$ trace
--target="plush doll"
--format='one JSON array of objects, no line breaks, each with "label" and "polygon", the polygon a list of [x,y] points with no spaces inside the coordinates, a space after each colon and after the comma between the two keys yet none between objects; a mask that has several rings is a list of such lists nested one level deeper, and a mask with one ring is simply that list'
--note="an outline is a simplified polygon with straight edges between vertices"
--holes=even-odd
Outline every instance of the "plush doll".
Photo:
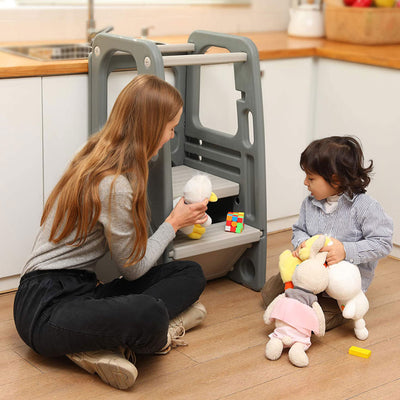
[{"label": "plush doll", "polygon": [[[360,272],[357,266],[347,261],[342,261],[338,263],[328,266],[329,278],[329,282],[326,290],[327,294],[336,300],[342,312],[344,318],[354,320],[354,330],[356,337],[360,340],[364,340],[368,338],[368,332],[365,322],[364,317],[369,308],[369,302],[362,290]],[[282,279],[285,283],[285,288],[290,286],[291,277],[296,266],[309,257],[311,245],[321,235],[315,235],[306,241],[304,246],[299,252],[300,258],[294,257],[290,251],[286,250],[280,257],[280,266]],[[330,238],[326,236],[325,245],[329,246]]]},{"label": "plush doll", "polygon": [[[270,339],[266,346],[266,357],[271,360],[279,359],[284,348],[290,348],[288,356],[292,364],[298,367],[304,367],[308,365],[309,361],[306,351],[311,345],[311,333],[313,332],[318,336],[323,336],[325,332],[325,320],[323,312],[317,301],[316,294],[325,290],[328,284],[328,271],[324,264],[327,253],[319,252],[325,241],[325,237],[321,236],[310,247],[310,258],[296,266],[291,277],[294,287],[288,289],[282,294],[276,297],[267,308],[264,314],[264,322],[268,325],[275,321],[275,330],[269,335]],[[281,259],[281,273],[288,270]],[[291,260],[286,256],[287,261]]]},{"label": "plush doll", "polygon": [[[217,197],[212,191],[212,185],[210,180],[207,175],[201,174],[197,174],[190,179],[185,185],[183,191],[183,195],[185,203],[189,204],[193,203],[200,202],[207,198],[211,202],[217,201]],[[205,232],[207,226],[211,225],[212,221],[209,215],[206,222],[202,224],[197,224],[179,229],[191,239],[200,239]],[[174,199],[173,205],[175,206],[179,201],[181,197]]]},{"label": "plush doll", "polygon": [[[328,295],[336,300],[341,310],[344,318],[354,320],[354,328],[355,336],[360,340],[365,340],[369,337],[364,318],[369,308],[369,303],[367,298],[362,290],[360,270],[357,266],[345,260],[338,263],[328,266],[329,276],[329,282],[326,291]],[[316,235],[306,241],[306,246],[300,249],[300,259],[305,260],[308,256],[310,243],[320,236]],[[329,246],[330,238],[326,237],[325,245]]]}]

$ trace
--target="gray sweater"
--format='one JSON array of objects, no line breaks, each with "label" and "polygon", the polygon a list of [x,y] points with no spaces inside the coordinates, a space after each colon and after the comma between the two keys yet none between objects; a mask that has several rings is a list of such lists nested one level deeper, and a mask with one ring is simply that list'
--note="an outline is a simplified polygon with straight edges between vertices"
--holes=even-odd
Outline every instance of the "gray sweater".
[{"label": "gray sweater", "polygon": [[[23,270],[22,274],[37,270],[70,269],[83,269],[96,272],[96,263],[110,248],[113,259],[116,263],[122,276],[129,280],[138,279],[154,266],[165,249],[175,236],[175,231],[169,223],[164,222],[148,240],[145,256],[141,261],[134,265],[124,267],[125,262],[132,250],[135,234],[132,218],[132,199],[133,193],[132,188],[127,178],[121,175],[117,179],[114,186],[111,204],[111,213],[108,212],[110,187],[114,176],[109,176],[103,179],[99,186],[99,192],[101,204],[101,214],[93,230],[89,233],[86,242],[79,246],[68,245],[75,236],[75,230],[58,244],[48,242],[55,212],[55,206],[46,221],[41,227],[34,244],[32,252]],[[109,232],[108,240],[105,235],[105,231]]]}]

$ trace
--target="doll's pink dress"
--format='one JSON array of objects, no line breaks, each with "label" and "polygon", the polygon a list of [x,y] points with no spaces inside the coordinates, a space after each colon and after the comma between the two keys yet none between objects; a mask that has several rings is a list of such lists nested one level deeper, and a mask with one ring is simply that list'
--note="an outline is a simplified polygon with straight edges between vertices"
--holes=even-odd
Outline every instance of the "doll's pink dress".
[{"label": "doll's pink dress", "polygon": [[[281,297],[274,306],[270,318],[279,320],[285,323],[285,326],[277,327],[275,329],[269,336],[271,338],[277,338],[281,340],[285,337],[290,337],[295,342],[304,343],[306,351],[311,345],[310,339],[312,331],[319,333],[319,324],[317,316],[314,310],[310,306],[306,305],[295,299],[285,297]],[[291,346],[284,345],[284,347],[290,347]]]}]

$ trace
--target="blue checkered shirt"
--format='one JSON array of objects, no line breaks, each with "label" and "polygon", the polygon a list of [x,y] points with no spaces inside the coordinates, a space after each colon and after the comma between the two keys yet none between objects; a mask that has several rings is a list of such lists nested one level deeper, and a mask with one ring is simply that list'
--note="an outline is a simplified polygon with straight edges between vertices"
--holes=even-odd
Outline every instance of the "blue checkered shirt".
[{"label": "blue checkered shirt", "polygon": [[305,198],[302,204],[298,220],[293,226],[292,243],[295,249],[305,240],[317,234],[324,234],[337,239],[343,243],[346,254],[345,260],[358,265],[361,273],[363,290],[366,291],[373,279],[375,269],[379,259],[388,255],[392,248],[393,221],[384,211],[381,205],[367,194],[359,194],[351,198],[346,194],[339,197],[337,209],[331,213],[326,213],[324,209],[325,200],[318,201],[311,195]]}]

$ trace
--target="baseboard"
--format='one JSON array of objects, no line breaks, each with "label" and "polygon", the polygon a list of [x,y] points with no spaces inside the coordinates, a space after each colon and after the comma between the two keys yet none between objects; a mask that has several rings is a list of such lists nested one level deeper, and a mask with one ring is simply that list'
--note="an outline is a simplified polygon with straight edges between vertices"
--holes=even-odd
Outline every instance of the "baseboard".
[{"label": "baseboard", "polygon": [[400,259],[400,245],[394,244],[392,250],[390,254],[391,257],[398,259]]},{"label": "baseboard", "polygon": [[267,233],[270,233],[285,230],[290,229],[295,222],[296,222],[298,218],[298,214],[293,216],[288,217],[272,220],[268,220],[267,223]]},{"label": "baseboard", "polygon": [[15,291],[18,287],[20,279],[20,275],[16,275],[14,276],[0,278],[0,294],[6,293],[11,291]]}]

